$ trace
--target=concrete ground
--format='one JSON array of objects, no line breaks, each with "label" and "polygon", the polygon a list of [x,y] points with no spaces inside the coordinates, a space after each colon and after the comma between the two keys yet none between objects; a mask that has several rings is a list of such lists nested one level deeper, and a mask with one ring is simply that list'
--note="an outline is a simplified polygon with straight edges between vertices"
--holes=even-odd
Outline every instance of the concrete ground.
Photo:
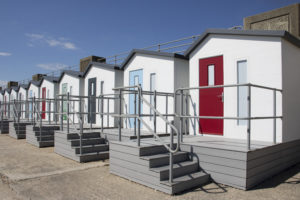
[{"label": "concrete ground", "polygon": [[279,199],[300,200],[300,164],[294,166],[282,173],[266,181],[250,191],[244,191],[230,187],[213,183],[207,185],[175,196],[170,196],[119,177],[114,175],[109,174],[109,168],[108,161],[104,161],[81,164],[60,156],[54,153],[52,148],[39,149],[29,144],[24,140],[16,140],[5,135],[0,135],[0,199],[10,200],[11,199],[29,199],[33,200],[48,199],[82,199],[86,200],[91,199],[105,199],[109,200],[118,199],[138,200],[145,199],[179,199],[202,199],[206,200],[225,199],[237,199],[241,200],[248,199],[253,199],[257,200],[264,199]]}]

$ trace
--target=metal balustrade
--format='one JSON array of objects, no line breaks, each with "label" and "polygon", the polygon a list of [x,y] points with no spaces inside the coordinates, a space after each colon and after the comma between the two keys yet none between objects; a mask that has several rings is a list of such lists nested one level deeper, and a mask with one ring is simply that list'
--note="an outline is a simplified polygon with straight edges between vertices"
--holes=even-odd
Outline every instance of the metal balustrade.
[{"label": "metal balustrade", "polygon": [[[249,83],[245,84],[233,84],[225,85],[205,86],[185,88],[180,88],[175,91],[175,96],[180,96],[180,102],[176,101],[176,97],[175,100],[175,104],[180,104],[180,108],[179,113],[175,110],[175,116],[180,119],[180,129],[179,131],[182,136],[183,128],[183,119],[193,119],[191,118],[200,119],[213,119],[236,120],[247,120],[247,146],[248,150],[251,150],[251,120],[273,119],[273,143],[276,144],[276,119],[282,119],[282,116],[277,116],[276,110],[277,104],[276,97],[276,93],[278,92],[282,93],[282,90],[280,89],[268,87]],[[183,113],[183,106],[184,102],[183,97],[184,92],[189,92],[192,90],[197,90],[201,93],[201,90],[216,88],[231,88],[234,87],[247,87],[248,94],[247,95],[247,104],[248,116],[246,117],[242,117],[228,116],[224,117],[216,116],[200,116],[200,112],[198,115],[191,116]],[[251,88],[258,88],[266,90],[273,91],[273,116],[254,116],[256,117],[251,116],[251,102],[252,98],[251,93]],[[183,142],[183,137],[181,137],[181,142]]]}]

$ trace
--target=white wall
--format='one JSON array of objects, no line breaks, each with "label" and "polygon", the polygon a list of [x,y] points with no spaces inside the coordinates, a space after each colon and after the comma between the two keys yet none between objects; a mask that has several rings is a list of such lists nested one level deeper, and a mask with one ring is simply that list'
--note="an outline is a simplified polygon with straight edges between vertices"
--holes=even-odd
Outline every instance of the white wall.
[{"label": "white wall", "polygon": [[[143,69],[143,90],[150,91],[150,73],[156,73],[156,90],[159,92],[165,92],[174,93],[174,58],[141,54],[135,54],[134,56],[126,66],[124,73],[124,86],[129,86],[129,72],[135,70]],[[157,110],[163,114],[165,114],[166,108],[166,102],[165,97],[157,97]],[[157,116],[157,132],[165,132],[165,128],[166,126],[164,121]],[[169,98],[168,109],[169,113],[173,113],[173,98]],[[127,106],[127,110],[129,114],[129,95],[124,95],[125,102],[125,106]],[[153,129],[153,119],[151,122],[149,117],[144,117],[145,122]],[[150,110],[148,106],[143,104],[143,114],[150,114]],[[128,119],[125,125],[125,129],[127,126],[129,129],[129,121]],[[144,96],[150,103],[150,96]],[[142,129],[147,130],[144,125]]]},{"label": "white wall", "polygon": [[[232,36],[210,35],[202,44],[198,46],[190,56],[190,87],[199,86],[199,59],[223,55],[224,71],[224,85],[237,83],[237,61],[242,60],[247,60],[247,78],[250,83],[282,89],[281,70],[281,42],[280,38],[270,37],[246,36]],[[251,116],[269,116],[273,114],[273,97],[272,92],[260,89],[252,89],[252,93]],[[269,141],[273,141],[273,120],[253,120],[251,126],[251,140]],[[231,117],[237,117],[237,88],[226,88],[224,91],[224,116]],[[224,120],[224,137],[229,138],[246,139],[247,135],[246,126],[238,126],[236,120]],[[195,110],[190,105],[190,113],[199,115],[199,95],[198,91],[191,91],[192,100],[195,104]],[[282,123],[278,120],[277,127],[277,141],[282,141]],[[281,95],[277,95],[277,114],[281,115]],[[190,126],[190,134],[194,133],[198,134],[198,119],[194,127]]]},{"label": "white wall", "polygon": [[[18,94],[19,96],[19,100],[24,101],[21,106],[21,112],[22,110],[21,117],[23,119],[27,118],[25,117],[28,116],[28,113],[26,113],[28,110],[28,104],[26,104],[26,102],[28,99],[28,91],[21,87],[20,88]],[[21,96],[22,98],[21,100],[20,98]]]},{"label": "white wall", "polygon": [[300,49],[292,44],[288,42],[283,39],[282,42],[282,48],[283,78],[283,131],[284,135],[283,136],[283,140],[284,142],[293,140],[300,139],[300,125],[299,121],[300,117],[300,95],[299,91],[300,81]]},{"label": "white wall", "polygon": [[[82,78],[71,76],[67,74],[64,74],[60,82],[59,83],[59,94],[62,94],[62,86],[64,83],[68,83],[67,92],[70,92],[70,88],[72,85],[72,95],[75,96],[83,96],[84,94],[84,81]],[[70,112],[78,112],[79,110],[79,102],[74,102],[71,106]],[[75,115],[73,115],[71,119],[72,119],[74,123],[78,123],[78,117]]]},{"label": "white wall", "polygon": [[[88,96],[88,87],[89,79],[92,78],[96,78],[96,96],[98,97],[100,96],[101,88],[100,89],[102,80],[104,83],[103,94],[112,94],[115,92],[111,89],[115,88],[115,82],[116,84],[115,75],[115,70],[113,69],[109,69],[104,67],[98,68],[100,67],[94,67],[92,66],[85,76],[85,96]],[[103,104],[104,112],[105,113],[109,112],[112,113],[115,111],[114,106],[114,101],[110,100],[108,105],[108,100],[104,100],[104,106]],[[109,115],[109,120],[107,115],[104,115],[103,124],[104,127],[115,127],[114,121],[114,117],[110,116]],[[96,114],[96,124],[101,126],[101,119],[100,114]],[[98,99],[96,101],[96,112],[100,112],[100,105]],[[85,112],[88,112],[88,99],[85,99]],[[111,97],[115,97],[113,96],[108,96]],[[109,108],[108,110],[108,106],[109,104]],[[87,119],[86,122],[88,122]]]},{"label": "white wall", "polygon": [[10,99],[10,95],[6,90],[3,97],[3,102],[5,102],[5,110],[4,108],[5,113],[4,113],[7,118],[10,114],[9,111],[10,110],[9,103]]}]

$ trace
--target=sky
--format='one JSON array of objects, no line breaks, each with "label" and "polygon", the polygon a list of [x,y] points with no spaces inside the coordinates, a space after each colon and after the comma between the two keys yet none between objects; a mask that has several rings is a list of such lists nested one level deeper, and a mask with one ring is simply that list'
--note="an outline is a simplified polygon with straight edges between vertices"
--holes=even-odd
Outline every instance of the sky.
[{"label": "sky", "polygon": [[243,18],[299,2],[298,0],[181,0],[70,0],[0,0],[0,85],[8,81],[18,81],[31,78],[34,73],[47,73],[70,66],[77,67],[80,59],[91,55],[106,57],[116,54],[129,51],[135,48],[142,48],[148,46],[202,33],[209,28],[229,28],[234,26],[243,25]]}]

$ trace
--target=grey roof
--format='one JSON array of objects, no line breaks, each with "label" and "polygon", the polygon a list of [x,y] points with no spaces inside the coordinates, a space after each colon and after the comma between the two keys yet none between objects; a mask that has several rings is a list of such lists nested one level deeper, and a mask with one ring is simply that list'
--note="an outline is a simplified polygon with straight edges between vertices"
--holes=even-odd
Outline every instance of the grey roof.
[{"label": "grey roof", "polygon": [[5,91],[4,90],[0,90],[0,92],[3,96]]},{"label": "grey roof", "polygon": [[11,89],[17,92],[18,92],[19,88],[18,86],[12,86]]},{"label": "grey roof", "polygon": [[19,86],[19,90],[21,87],[24,88],[26,90],[28,90],[29,86],[29,84],[20,84]]},{"label": "grey roof", "polygon": [[37,81],[31,80],[28,85],[28,89],[29,88],[31,84],[36,85],[34,86],[40,87],[41,81]]},{"label": "grey roof", "polygon": [[43,81],[44,80],[48,80],[50,82],[54,83],[58,83],[60,77],[50,76],[44,76],[41,81],[41,85]]},{"label": "grey roof", "polygon": [[83,72],[83,76],[84,78],[92,66],[94,67],[101,68],[113,69],[120,70],[120,66],[118,65],[109,64],[105,63],[95,62],[90,62],[88,65],[87,69],[86,67],[84,74]]},{"label": "grey roof", "polygon": [[61,74],[59,78],[58,82],[60,82],[64,74],[68,74],[69,75],[78,78],[76,77],[82,78],[83,76],[83,72],[71,70],[64,70]]},{"label": "grey roof", "polygon": [[150,55],[161,56],[174,58],[178,58],[186,60],[188,59],[184,56],[180,54],[174,53],[163,52],[153,51],[138,49],[133,49],[126,59],[125,60],[121,65],[121,69],[125,69],[124,68],[134,55],[137,53]]},{"label": "grey roof", "polygon": [[3,90],[6,91],[10,94],[11,92],[11,88],[7,88]]},{"label": "grey roof", "polygon": [[225,35],[233,35],[252,36],[260,36],[277,37],[281,37],[285,39],[293,44],[298,47],[300,47],[300,40],[286,31],[277,30],[239,30],[219,29],[207,29],[189,48],[185,51],[184,56],[189,57],[189,56],[210,34]]}]

